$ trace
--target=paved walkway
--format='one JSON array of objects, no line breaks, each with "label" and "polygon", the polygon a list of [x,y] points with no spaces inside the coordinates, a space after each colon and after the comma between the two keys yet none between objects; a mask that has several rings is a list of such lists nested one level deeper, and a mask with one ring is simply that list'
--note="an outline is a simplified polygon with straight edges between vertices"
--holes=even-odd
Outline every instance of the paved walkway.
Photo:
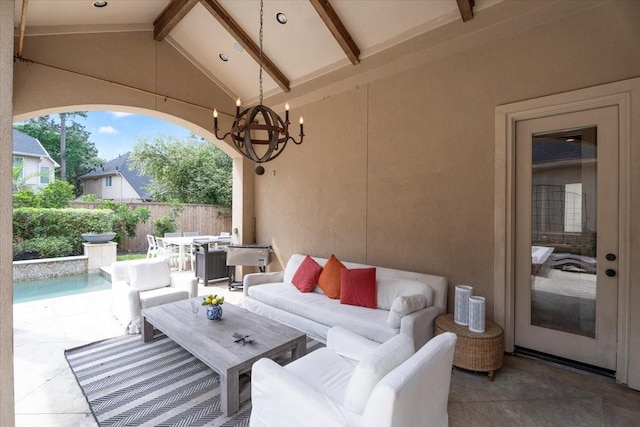
[{"label": "paved walkway", "polygon": [[[64,357],[64,350],[123,334],[124,328],[109,314],[110,290],[106,290],[44,300],[14,304],[14,355],[16,427],[44,426],[49,427],[72,427],[97,426],[88,405]],[[199,285],[199,296],[212,293],[225,294],[225,303],[240,304],[243,290],[228,291],[227,282],[223,281],[206,287]]]},{"label": "paved walkway", "polygon": [[[450,426],[589,426],[640,426],[640,392],[632,390],[608,378],[556,366],[528,358],[505,355],[505,367],[496,372],[495,382],[489,383],[485,374],[476,374],[458,369],[453,370],[449,404]],[[124,328],[109,314],[110,290],[14,305],[15,396],[16,422],[17,427],[45,426],[50,427],[72,427],[96,426],[86,401],[64,357],[64,350],[99,340],[121,335]],[[224,294],[226,303],[240,304],[242,296],[242,290],[229,291],[224,281],[207,287],[199,286],[199,295],[213,293]]]}]

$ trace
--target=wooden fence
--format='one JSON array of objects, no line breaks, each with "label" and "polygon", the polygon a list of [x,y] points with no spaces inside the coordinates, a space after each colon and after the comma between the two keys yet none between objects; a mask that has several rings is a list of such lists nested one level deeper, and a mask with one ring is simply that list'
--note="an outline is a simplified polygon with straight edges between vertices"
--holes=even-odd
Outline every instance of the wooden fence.
[{"label": "wooden fence", "polygon": [[[231,209],[214,205],[207,205],[185,204],[184,209],[177,219],[177,231],[198,231],[202,235],[218,235],[222,232],[231,232],[232,224]],[[171,211],[171,205],[166,203],[144,202],[130,202],[126,203],[130,209],[141,207],[149,208],[150,213],[150,219],[146,222],[138,225],[136,229],[136,237],[126,239],[119,245],[118,250],[126,252],[143,252],[147,250],[147,243],[146,234],[153,234],[153,220],[161,217],[167,214]],[[99,203],[79,202],[72,202],[72,206],[76,208],[82,208],[93,209],[98,207]]]}]

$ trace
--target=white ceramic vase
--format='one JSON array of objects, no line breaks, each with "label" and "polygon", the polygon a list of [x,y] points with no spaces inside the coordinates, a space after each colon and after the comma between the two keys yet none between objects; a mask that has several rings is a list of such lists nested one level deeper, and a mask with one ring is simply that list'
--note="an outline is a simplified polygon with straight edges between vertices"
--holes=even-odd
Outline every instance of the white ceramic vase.
[{"label": "white ceramic vase", "polygon": [[467,326],[469,321],[469,299],[473,293],[473,287],[468,285],[457,285],[455,288],[455,295],[454,318],[455,323],[462,325]]},{"label": "white ceramic vase", "polygon": [[478,296],[471,296],[469,299],[469,322],[468,326],[470,331],[477,333],[485,333],[485,298]]}]

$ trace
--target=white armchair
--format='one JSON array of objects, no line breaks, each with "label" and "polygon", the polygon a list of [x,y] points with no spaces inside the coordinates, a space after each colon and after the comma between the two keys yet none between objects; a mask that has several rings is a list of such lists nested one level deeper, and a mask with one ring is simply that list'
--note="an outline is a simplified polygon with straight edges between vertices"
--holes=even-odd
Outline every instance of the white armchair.
[{"label": "white armchair", "polygon": [[111,312],[126,329],[126,333],[133,334],[141,332],[141,310],[146,308],[197,296],[197,279],[193,276],[171,272],[168,258],[151,258],[146,259],[116,262],[112,263],[112,271],[111,275],[112,289]]},{"label": "white armchair", "polygon": [[448,426],[447,407],[456,337],[454,333],[445,333],[434,337],[414,354],[413,341],[404,334],[399,334],[382,344],[371,341],[340,327],[329,329],[326,348],[318,349],[283,367],[269,359],[262,359],[253,364],[251,387],[252,398],[251,427],[275,426],[282,427],[368,426],[383,427]]}]

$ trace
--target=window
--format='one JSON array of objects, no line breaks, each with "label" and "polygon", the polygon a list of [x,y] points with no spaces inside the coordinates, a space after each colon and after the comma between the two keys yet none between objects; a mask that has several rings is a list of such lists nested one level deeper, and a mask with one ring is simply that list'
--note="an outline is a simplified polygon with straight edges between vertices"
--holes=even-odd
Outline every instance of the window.
[{"label": "window", "polygon": [[40,169],[40,184],[49,184],[50,180],[50,168],[47,166],[41,166]]},{"label": "window", "polygon": [[112,176],[106,176],[105,179],[105,187],[112,187]]},{"label": "window", "polygon": [[14,156],[13,159],[13,168],[19,167],[20,168],[20,172],[19,176],[13,178],[23,178],[24,176],[24,158],[18,156]]}]

